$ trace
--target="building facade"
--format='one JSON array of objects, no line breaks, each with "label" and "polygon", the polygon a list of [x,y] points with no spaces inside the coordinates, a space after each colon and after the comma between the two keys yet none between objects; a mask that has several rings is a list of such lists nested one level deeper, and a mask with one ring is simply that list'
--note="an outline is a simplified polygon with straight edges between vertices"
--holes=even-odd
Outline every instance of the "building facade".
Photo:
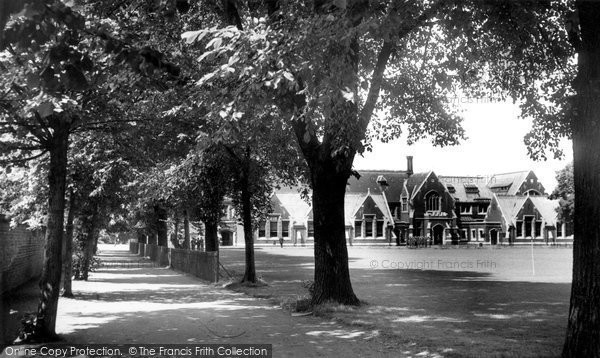
[{"label": "building facade", "polygon": [[[561,243],[572,242],[571,230],[557,220],[558,200],[551,200],[546,196],[545,189],[533,171],[525,171],[497,174],[489,178],[465,176],[439,176],[433,171],[413,173],[413,157],[407,157],[407,169],[403,171],[375,170],[359,171],[360,178],[351,177],[348,182],[345,204],[346,237],[350,246],[354,243],[386,243],[400,245],[406,244],[410,237],[426,237],[429,243],[435,245],[460,244],[484,244],[495,245],[531,243]],[[296,245],[303,245],[314,240],[313,218],[309,200],[302,198],[298,189],[285,188],[275,192],[272,197],[272,210],[267,221],[261,222],[253,234],[256,242],[277,244],[279,240]],[[243,231],[239,223],[234,230],[234,214],[228,210],[228,218],[225,228],[228,244],[236,244],[236,237],[243,238]]]}]

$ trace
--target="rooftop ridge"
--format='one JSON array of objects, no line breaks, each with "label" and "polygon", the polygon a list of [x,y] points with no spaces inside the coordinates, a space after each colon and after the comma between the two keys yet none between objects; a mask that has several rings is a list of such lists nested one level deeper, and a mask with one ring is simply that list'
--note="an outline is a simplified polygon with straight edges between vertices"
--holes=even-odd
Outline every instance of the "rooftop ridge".
[{"label": "rooftop ridge", "polygon": [[522,170],[518,171],[510,172],[500,173],[496,173],[492,175],[492,177],[497,175],[501,175],[514,174],[528,172],[533,171],[531,170]]},{"label": "rooftop ridge", "polygon": [[360,173],[361,172],[374,172],[393,173],[401,173],[405,174],[409,172],[406,170],[400,170],[382,169],[353,169],[356,171]]}]

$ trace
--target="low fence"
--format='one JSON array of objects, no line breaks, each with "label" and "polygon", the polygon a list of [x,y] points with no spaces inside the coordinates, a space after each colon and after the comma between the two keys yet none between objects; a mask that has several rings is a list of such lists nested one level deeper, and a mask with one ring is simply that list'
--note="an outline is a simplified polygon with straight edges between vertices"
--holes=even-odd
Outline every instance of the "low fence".
[{"label": "low fence", "polygon": [[199,278],[212,282],[217,282],[219,271],[218,252],[206,252],[178,249],[172,249],[162,246],[134,242],[130,242],[130,252],[135,253],[142,257],[148,257],[160,266],[168,266],[175,270],[191,274]]}]

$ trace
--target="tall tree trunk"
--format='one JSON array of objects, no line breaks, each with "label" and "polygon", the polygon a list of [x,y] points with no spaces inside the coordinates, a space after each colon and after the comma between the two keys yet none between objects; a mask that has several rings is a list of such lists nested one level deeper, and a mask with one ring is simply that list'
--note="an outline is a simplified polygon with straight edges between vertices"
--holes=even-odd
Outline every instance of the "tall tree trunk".
[{"label": "tall tree trunk", "polygon": [[85,238],[83,253],[83,260],[81,270],[81,278],[86,281],[88,280],[90,268],[91,268],[94,255],[95,245],[96,232],[98,231],[97,226],[98,214],[96,209],[92,216],[90,221],[86,225],[87,232]]},{"label": "tall tree trunk", "polygon": [[162,246],[168,246],[168,240],[167,217],[167,210],[163,208],[163,207],[159,205],[155,205],[154,208],[155,213],[156,221],[157,245]]},{"label": "tall tree trunk", "polygon": [[61,254],[64,224],[65,194],[69,129],[70,119],[63,117],[52,117],[50,121],[53,132],[50,141],[50,163],[48,177],[49,190],[48,215],[46,227],[46,237],[45,256],[42,275],[39,284],[41,296],[34,325],[34,331],[31,338],[36,339],[54,339],[56,335],[55,331],[57,310],[59,295],[62,266]]},{"label": "tall tree trunk", "polygon": [[66,223],[63,257],[63,288],[64,288],[62,296],[65,297],[73,297],[72,288],[72,251],[74,227],[74,220],[76,208],[76,199],[72,188],[69,195],[69,210],[67,218],[67,225]]},{"label": "tall tree trunk", "polygon": [[184,237],[183,248],[186,249],[190,249],[190,233],[189,214],[188,212],[186,208],[186,210],[184,210]]},{"label": "tall tree trunk", "polygon": [[174,233],[172,241],[175,248],[181,248],[181,245],[179,244],[179,240],[178,236],[179,232],[179,225],[180,219],[179,221],[179,217],[176,212],[174,216]]},{"label": "tall tree trunk", "polygon": [[256,283],[255,257],[254,256],[254,241],[252,227],[252,210],[251,199],[252,195],[249,186],[249,155],[247,155],[244,170],[242,174],[241,183],[242,215],[244,231],[245,249],[245,273],[242,282],[247,282]]},{"label": "tall tree trunk", "polygon": [[218,222],[205,222],[205,251],[209,252],[210,251],[214,252],[215,251],[219,251],[218,236]]},{"label": "tall tree trunk", "polygon": [[344,202],[347,182],[349,175],[335,171],[336,163],[324,163],[320,161],[311,165],[311,175],[314,228],[315,239],[314,248],[315,263],[314,292],[312,299],[312,304],[319,304],[329,301],[343,304],[356,305],[360,303],[353,291],[349,273],[347,249],[345,235]]},{"label": "tall tree trunk", "polygon": [[147,242],[147,237],[145,233],[140,229],[137,230],[137,235],[138,243],[142,243],[146,244]]},{"label": "tall tree trunk", "polygon": [[98,225],[96,226],[96,230],[94,233],[93,250],[93,254],[96,255],[97,255],[98,251],[98,247],[99,235],[100,229]]},{"label": "tall tree trunk", "polygon": [[574,158],[574,181],[575,195],[573,269],[572,285],[567,333],[563,351],[563,357],[600,357],[600,220],[600,206],[597,199],[600,192],[600,101],[600,21],[600,3],[593,1],[577,1],[581,33],[581,42],[576,47],[578,54],[578,73],[574,85],[576,92],[576,112],[573,118],[572,131]]}]

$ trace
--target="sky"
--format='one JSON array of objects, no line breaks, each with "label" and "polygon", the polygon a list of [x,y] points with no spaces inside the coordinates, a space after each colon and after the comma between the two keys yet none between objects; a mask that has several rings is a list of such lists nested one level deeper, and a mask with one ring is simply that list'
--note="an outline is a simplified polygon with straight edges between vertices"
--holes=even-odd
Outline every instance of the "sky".
[{"label": "sky", "polygon": [[[572,142],[564,139],[560,145],[565,154],[564,159],[560,160],[534,161],[529,158],[523,139],[532,126],[530,121],[518,118],[519,108],[511,103],[498,102],[496,103],[478,103],[465,105],[463,126],[467,137],[460,145],[442,148],[433,146],[428,139],[424,139],[410,146],[406,144],[406,136],[389,143],[373,142],[373,150],[355,158],[354,167],[357,171],[368,169],[406,170],[406,155],[412,155],[414,172],[426,172],[432,170],[438,175],[453,176],[477,176],[490,177],[494,174],[526,170],[533,170],[549,195],[556,185],[555,173],[572,160]],[[552,154],[548,153],[547,157],[552,158]]]}]

